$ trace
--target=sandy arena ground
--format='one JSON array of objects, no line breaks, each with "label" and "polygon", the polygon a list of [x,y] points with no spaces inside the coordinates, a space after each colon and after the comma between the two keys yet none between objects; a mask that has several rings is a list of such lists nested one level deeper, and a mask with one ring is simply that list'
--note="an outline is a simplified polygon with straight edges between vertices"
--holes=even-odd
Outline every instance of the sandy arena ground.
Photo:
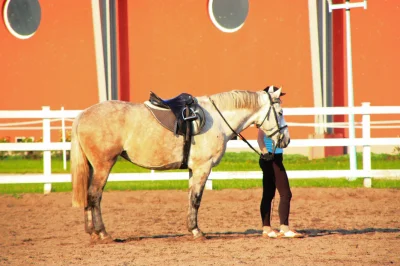
[{"label": "sandy arena ground", "polygon": [[[400,190],[374,189],[347,189],[293,188],[291,226],[308,236],[302,239],[266,239],[261,237],[261,224],[259,216],[259,203],[262,189],[205,191],[199,215],[199,226],[208,235],[206,240],[194,240],[186,230],[187,191],[155,191],[109,192],[104,193],[102,204],[103,216],[107,230],[116,241],[109,244],[90,244],[90,238],[83,230],[83,210],[71,207],[71,193],[53,193],[49,195],[33,194],[25,194],[20,197],[8,195],[0,195],[0,265],[400,265]],[[275,199],[273,223],[278,226],[277,206],[279,199]]]}]

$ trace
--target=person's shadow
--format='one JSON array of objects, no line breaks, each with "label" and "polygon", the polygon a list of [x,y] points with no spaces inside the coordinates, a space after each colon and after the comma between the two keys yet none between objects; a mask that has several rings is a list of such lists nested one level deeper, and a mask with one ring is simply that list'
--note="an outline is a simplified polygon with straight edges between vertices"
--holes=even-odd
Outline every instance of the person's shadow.
[{"label": "person's shadow", "polygon": [[[304,234],[305,238],[310,237],[320,237],[337,234],[342,235],[352,235],[374,233],[400,233],[400,228],[374,228],[352,229],[313,229],[309,229],[295,230],[298,232]],[[243,232],[233,232],[229,231],[225,232],[205,232],[205,239],[225,239],[244,238],[242,237],[250,238],[254,238],[262,236],[262,230],[249,229]],[[180,238],[189,240],[193,240],[192,236],[189,232],[188,234],[173,234],[163,235],[141,236],[134,236],[123,239],[117,238],[113,241],[119,243],[124,243],[133,241],[137,241],[147,239],[167,239],[169,238],[176,239]]]},{"label": "person's shadow", "polygon": [[309,229],[297,230],[297,231],[306,235],[309,237],[316,237],[330,235],[334,234],[347,235],[365,234],[370,233],[395,233],[400,232],[400,228],[374,228],[352,229],[345,229],[340,228],[336,229]]}]

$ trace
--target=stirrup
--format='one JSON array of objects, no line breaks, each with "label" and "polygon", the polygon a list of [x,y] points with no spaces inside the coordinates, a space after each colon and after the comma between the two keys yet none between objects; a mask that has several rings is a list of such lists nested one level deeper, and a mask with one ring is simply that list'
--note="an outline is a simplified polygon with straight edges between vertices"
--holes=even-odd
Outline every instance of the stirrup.
[{"label": "stirrup", "polygon": [[[191,108],[187,106],[186,107],[182,109],[182,117],[185,121],[188,120],[193,120],[197,118],[197,116],[194,110]],[[189,109],[189,114],[188,116],[184,116],[186,115],[186,111],[188,107]]]}]

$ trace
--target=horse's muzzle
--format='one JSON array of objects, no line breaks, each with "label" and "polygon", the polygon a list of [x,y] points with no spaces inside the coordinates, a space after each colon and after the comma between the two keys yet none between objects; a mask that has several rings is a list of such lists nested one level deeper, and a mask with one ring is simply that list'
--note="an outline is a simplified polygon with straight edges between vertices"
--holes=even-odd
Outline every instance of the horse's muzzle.
[{"label": "horse's muzzle", "polygon": [[282,138],[278,141],[278,145],[277,146],[282,149],[287,147],[288,146],[290,142],[290,138]]}]

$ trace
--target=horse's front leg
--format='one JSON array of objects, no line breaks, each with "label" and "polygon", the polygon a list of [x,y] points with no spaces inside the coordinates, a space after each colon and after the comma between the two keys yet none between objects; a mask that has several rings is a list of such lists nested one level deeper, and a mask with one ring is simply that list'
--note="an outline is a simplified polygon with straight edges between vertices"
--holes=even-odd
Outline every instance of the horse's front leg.
[{"label": "horse's front leg", "polygon": [[189,200],[189,204],[187,220],[187,225],[188,231],[192,233],[195,239],[200,237],[204,237],[204,235],[201,231],[198,226],[198,212],[200,205],[205,185],[211,170],[211,166],[206,168],[200,168],[189,170],[190,179]]}]

